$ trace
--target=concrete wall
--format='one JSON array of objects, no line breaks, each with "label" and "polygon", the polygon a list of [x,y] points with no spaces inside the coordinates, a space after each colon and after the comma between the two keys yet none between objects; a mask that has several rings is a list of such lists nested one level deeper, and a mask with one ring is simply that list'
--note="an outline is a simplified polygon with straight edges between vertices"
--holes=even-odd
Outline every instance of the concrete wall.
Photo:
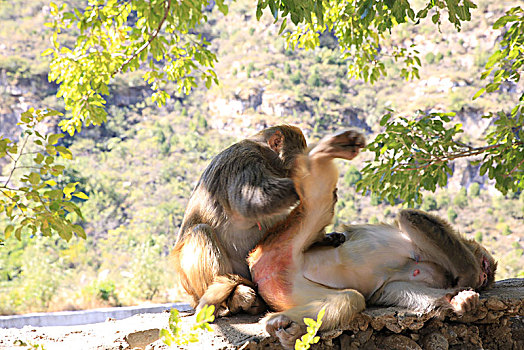
[{"label": "concrete wall", "polygon": [[157,313],[174,308],[180,311],[187,311],[192,309],[187,303],[170,303],[168,304],[156,304],[135,306],[103,308],[89,310],[75,311],[69,311],[46,313],[34,313],[22,315],[0,316],[0,328],[21,328],[25,326],[43,327],[44,326],[67,326],[89,324],[103,322],[109,318],[118,319],[123,319],[137,314],[148,313]]}]

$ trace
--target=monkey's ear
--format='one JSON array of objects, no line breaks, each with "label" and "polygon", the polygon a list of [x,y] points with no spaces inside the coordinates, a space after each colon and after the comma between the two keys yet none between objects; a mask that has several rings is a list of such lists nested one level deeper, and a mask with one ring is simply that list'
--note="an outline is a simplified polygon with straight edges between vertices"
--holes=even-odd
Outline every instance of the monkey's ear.
[{"label": "monkey's ear", "polygon": [[280,130],[276,130],[269,138],[267,142],[270,148],[277,153],[280,153],[284,145],[284,136]]}]

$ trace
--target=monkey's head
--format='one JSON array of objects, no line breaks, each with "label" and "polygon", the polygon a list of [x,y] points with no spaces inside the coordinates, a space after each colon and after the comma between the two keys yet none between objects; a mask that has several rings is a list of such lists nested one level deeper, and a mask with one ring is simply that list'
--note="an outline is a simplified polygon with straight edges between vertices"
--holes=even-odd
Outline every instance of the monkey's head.
[{"label": "monkey's head", "polygon": [[480,265],[481,275],[480,273],[478,285],[473,289],[477,290],[483,290],[488,288],[494,284],[495,278],[495,274],[497,266],[497,263],[491,254],[481,245],[473,239],[465,241],[466,245],[473,254]]},{"label": "monkey's head", "polygon": [[254,140],[266,142],[269,147],[276,153],[283,162],[285,168],[290,170],[297,155],[303,153],[307,147],[305,138],[301,130],[297,127],[285,124],[268,128],[261,131],[252,138]]}]

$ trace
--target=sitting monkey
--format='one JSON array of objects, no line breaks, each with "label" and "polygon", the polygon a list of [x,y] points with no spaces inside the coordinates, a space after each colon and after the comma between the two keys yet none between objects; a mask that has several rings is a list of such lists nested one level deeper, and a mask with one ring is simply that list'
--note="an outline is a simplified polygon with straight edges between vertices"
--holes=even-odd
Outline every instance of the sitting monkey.
[{"label": "sitting monkey", "polygon": [[338,174],[333,158],[353,159],[364,144],[363,136],[350,131],[323,140],[306,156],[299,156],[293,176],[300,203],[285,220],[271,228],[248,257],[252,280],[257,284],[259,294],[275,312],[265,317],[267,331],[273,336],[277,336],[285,347],[293,347],[296,340],[305,333],[304,317],[314,318],[322,308],[326,309],[320,330],[330,330],[347,323],[368,304],[401,306],[420,311],[451,309],[459,315],[478,306],[479,295],[471,289],[482,290],[493,283],[496,263],[491,255],[475,241],[466,239],[453,230],[447,222],[435,216],[416,210],[405,210],[400,213],[397,225],[358,225],[346,227],[346,242],[336,248],[311,245],[332,221],[336,199],[335,192]]},{"label": "sitting monkey", "polygon": [[202,174],[189,200],[177,239],[171,257],[181,285],[192,298],[191,305],[198,310],[206,304],[215,305],[216,315],[221,316],[243,311],[255,314],[265,310],[265,303],[256,295],[254,286],[251,282],[246,259],[247,255],[264,235],[267,228],[284,218],[297,203],[298,199],[290,173],[297,155],[302,154],[306,148],[306,141],[300,129],[289,125],[280,125],[265,129],[250,137],[232,145],[214,157]]}]

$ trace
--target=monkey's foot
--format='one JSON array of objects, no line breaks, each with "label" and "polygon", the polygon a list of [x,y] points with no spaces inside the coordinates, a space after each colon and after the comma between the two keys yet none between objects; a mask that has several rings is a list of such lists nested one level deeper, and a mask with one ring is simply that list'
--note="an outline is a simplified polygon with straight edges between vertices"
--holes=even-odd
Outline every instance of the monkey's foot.
[{"label": "monkey's foot", "polygon": [[278,338],[283,347],[287,349],[293,349],[295,345],[296,339],[299,339],[302,335],[306,333],[305,327],[300,325],[292,320],[286,316],[282,314],[271,314],[266,320],[266,331],[271,335]]},{"label": "monkey's foot", "polygon": [[311,152],[309,156],[336,158],[340,158],[350,160],[357,156],[361,148],[365,147],[365,138],[361,133],[352,130],[348,130],[322,140]]},{"label": "monkey's foot", "polygon": [[477,292],[469,290],[465,290],[460,292],[451,299],[450,303],[454,311],[458,315],[463,315],[467,312],[474,310],[478,307],[479,303],[479,295]]},{"label": "monkey's foot", "polygon": [[266,306],[262,299],[257,295],[254,289],[247,285],[239,284],[228,301],[228,307],[231,313],[237,313],[241,311],[244,311],[250,314],[258,314],[262,312],[266,309]]}]

